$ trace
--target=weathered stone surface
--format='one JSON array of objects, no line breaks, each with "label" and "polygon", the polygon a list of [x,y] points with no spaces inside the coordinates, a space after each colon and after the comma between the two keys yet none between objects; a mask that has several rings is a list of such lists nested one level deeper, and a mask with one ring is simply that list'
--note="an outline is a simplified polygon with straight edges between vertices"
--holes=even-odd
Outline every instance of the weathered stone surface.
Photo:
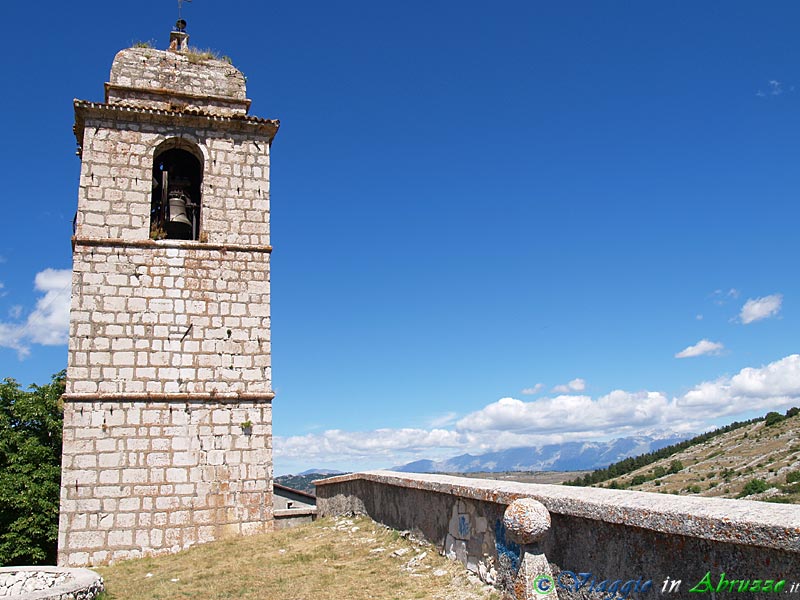
[{"label": "weathered stone surface", "polygon": [[86,569],[78,569],[44,566],[46,567],[0,567],[0,597],[9,599],[18,598],[26,600],[95,600],[104,589],[103,579],[98,574]]},{"label": "weathered stone surface", "polygon": [[[122,50],[114,60],[104,104],[75,100],[76,134],[82,163],[73,244],[73,281],[64,434],[58,563],[72,566],[95,565],[140,556],[172,552],[205,541],[272,528],[272,496],[269,179],[270,147],[279,123],[245,115],[249,106],[242,74],[226,62],[183,53],[140,48]],[[196,182],[200,193],[199,232],[196,240],[152,240],[150,223],[157,158],[165,150],[183,150],[196,158],[200,167]]]},{"label": "weathered stone surface", "polygon": [[545,507],[539,502],[530,498],[521,498],[512,502],[505,511],[503,521],[510,538],[520,544],[531,544],[541,539],[550,528],[551,522],[549,513]]},{"label": "weathered stone surface", "polygon": [[[151,248],[132,246],[90,246],[77,243],[74,254],[72,311],[70,325],[70,360],[67,385],[67,395],[100,394],[116,395],[201,394],[235,398],[243,394],[258,395],[267,398],[271,396],[269,255],[261,252],[188,249],[153,244]],[[103,415],[106,426],[115,426],[124,414],[127,424],[138,425],[143,413],[121,413]],[[152,422],[147,425],[179,425],[172,416],[164,423]],[[132,351],[112,351],[123,343],[133,345]],[[137,310],[126,308],[135,302]]]},{"label": "weathered stone surface", "polygon": [[290,528],[306,523],[314,522],[317,516],[317,509],[314,507],[303,507],[305,508],[277,509],[273,509],[274,525],[274,529],[278,530]]},{"label": "weathered stone surface", "polygon": [[[97,564],[125,557],[158,554],[190,546],[197,542],[200,529],[211,526],[213,539],[224,537],[241,525],[265,531],[272,520],[271,481],[271,403],[267,401],[125,401],[65,402],[64,445],[60,523],[61,537],[59,562],[63,564]],[[77,469],[71,466],[87,453],[86,446],[73,447],[74,438],[93,443],[98,466]],[[231,415],[229,424],[212,426],[212,411],[225,411]],[[123,415],[123,424],[103,427],[103,418],[113,413]],[[143,424],[129,425],[130,414],[145,415]],[[253,432],[248,435],[242,432],[240,423],[251,420]],[[99,450],[107,440],[113,440],[116,450],[105,452]],[[90,498],[101,502],[93,506],[80,506],[80,500]],[[182,422],[181,426],[170,425],[177,420]],[[164,424],[154,427],[147,422]]]},{"label": "weathered stone surface", "polygon": [[[703,537],[712,541],[727,542],[771,548],[800,553],[800,506],[762,503],[753,501],[666,495],[631,491],[498,481],[429,474],[412,474],[387,471],[367,471],[328,478],[317,482],[317,491],[329,492],[325,486],[348,481],[364,480],[401,488],[418,489],[507,505],[520,498],[530,497],[542,503],[552,515],[561,515],[635,527],[676,535]],[[323,515],[325,510],[319,505]]]},{"label": "weathered stone surface", "polygon": [[129,48],[120,51],[114,59],[107,89],[107,101],[113,104],[149,108],[196,110],[218,115],[246,114],[249,105],[246,95],[245,77],[240,71],[227,62],[210,58],[191,52],[164,51],[151,48]]},{"label": "weathered stone surface", "polygon": [[[119,110],[112,106],[76,101],[76,129],[82,157],[75,240],[100,240],[115,248],[120,244],[116,241],[139,242],[144,244],[126,246],[146,251],[155,248],[164,248],[168,260],[180,261],[180,249],[207,249],[222,252],[232,245],[264,254],[269,245],[269,191],[270,141],[277,127],[248,126],[248,121],[229,121],[207,118],[190,119],[182,113],[155,115],[143,111]],[[206,244],[173,241],[151,242],[149,229],[154,155],[157,148],[166,143],[189,149],[203,158],[201,231]],[[136,270],[117,273],[107,284],[122,288],[139,288]],[[144,311],[138,298],[128,303],[127,297],[114,308],[119,310]],[[235,277],[237,269],[220,269],[214,281],[229,281]],[[246,129],[233,128],[237,123]],[[160,277],[170,277],[165,271]]]},{"label": "weathered stone surface", "polygon": [[[513,598],[518,590],[531,586],[548,561],[555,579],[561,571],[593,574],[596,582],[618,580],[662,583],[667,577],[678,577],[694,585],[709,571],[747,579],[800,580],[800,506],[776,505],[742,500],[669,496],[638,492],[519,483],[435,475],[374,471],[339,476],[316,482],[317,504],[321,517],[352,512],[365,514],[393,528],[413,530],[454,559],[464,559],[457,550],[466,545],[466,565],[477,565],[478,574]],[[545,506],[551,517],[550,532],[532,545],[516,543],[502,519],[507,506],[522,498],[533,498]],[[598,597],[583,590],[572,592],[559,590],[558,597]],[[470,528],[460,528],[455,520],[469,515]],[[480,533],[479,518],[487,519],[486,534]],[[457,539],[452,532],[467,534],[469,539]]]}]

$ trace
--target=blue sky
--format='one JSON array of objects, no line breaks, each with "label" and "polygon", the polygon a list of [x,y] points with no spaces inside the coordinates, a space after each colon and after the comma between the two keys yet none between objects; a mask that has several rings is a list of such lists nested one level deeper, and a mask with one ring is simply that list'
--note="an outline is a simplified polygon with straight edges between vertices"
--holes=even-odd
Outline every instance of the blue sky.
[{"label": "blue sky", "polygon": [[[253,115],[282,120],[272,153],[274,431],[277,474],[313,467],[365,468],[524,444],[668,431],[690,431],[800,403],[799,315],[800,131],[800,6],[795,2],[541,2],[510,0],[497,5],[474,2],[195,2],[183,6],[193,45],[229,55],[247,77]],[[64,301],[80,161],[74,155],[72,97],[100,101],[115,52],[146,39],[165,48],[177,3],[152,0],[132,3],[5,3],[0,11],[5,23],[2,156],[4,231],[0,245],[0,376],[40,384],[66,365]]]}]

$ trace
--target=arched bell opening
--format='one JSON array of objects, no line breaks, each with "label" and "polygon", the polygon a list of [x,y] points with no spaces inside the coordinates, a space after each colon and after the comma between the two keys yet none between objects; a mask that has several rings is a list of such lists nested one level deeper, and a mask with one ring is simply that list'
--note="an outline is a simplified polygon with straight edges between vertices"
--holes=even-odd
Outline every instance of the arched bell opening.
[{"label": "arched bell opening", "polygon": [[194,153],[183,147],[177,147],[168,140],[156,150],[153,163],[153,190],[151,206],[150,238],[158,239],[198,240],[200,233],[201,188],[203,168],[202,163]]}]

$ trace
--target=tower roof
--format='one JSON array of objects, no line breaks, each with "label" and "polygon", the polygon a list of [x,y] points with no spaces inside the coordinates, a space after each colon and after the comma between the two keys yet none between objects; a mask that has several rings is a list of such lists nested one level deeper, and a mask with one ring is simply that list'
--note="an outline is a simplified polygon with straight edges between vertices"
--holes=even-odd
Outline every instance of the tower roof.
[{"label": "tower roof", "polygon": [[149,48],[129,48],[118,52],[113,61],[109,81],[106,85],[106,102],[111,105],[164,110],[196,110],[222,116],[245,115],[251,103],[246,96],[245,76],[228,62],[214,58],[210,54],[189,50],[178,51]]}]

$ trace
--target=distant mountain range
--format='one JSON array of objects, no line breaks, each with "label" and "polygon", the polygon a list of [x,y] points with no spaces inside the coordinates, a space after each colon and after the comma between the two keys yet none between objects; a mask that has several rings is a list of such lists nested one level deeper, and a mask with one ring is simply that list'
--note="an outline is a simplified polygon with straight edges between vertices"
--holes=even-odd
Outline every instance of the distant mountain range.
[{"label": "distant mountain range", "polygon": [[330,475],[328,476],[343,474],[344,472],[339,470],[329,469],[314,469],[312,468],[297,474],[302,476],[314,474],[325,475]]},{"label": "distant mountain range", "polygon": [[597,469],[626,458],[650,452],[692,437],[693,433],[686,435],[671,435],[666,437],[636,436],[621,438],[605,442],[571,442],[534,447],[522,447],[476,455],[466,454],[440,461],[420,460],[392,468],[397,471],[423,473],[442,472],[457,473],[522,471],[568,471]]}]

